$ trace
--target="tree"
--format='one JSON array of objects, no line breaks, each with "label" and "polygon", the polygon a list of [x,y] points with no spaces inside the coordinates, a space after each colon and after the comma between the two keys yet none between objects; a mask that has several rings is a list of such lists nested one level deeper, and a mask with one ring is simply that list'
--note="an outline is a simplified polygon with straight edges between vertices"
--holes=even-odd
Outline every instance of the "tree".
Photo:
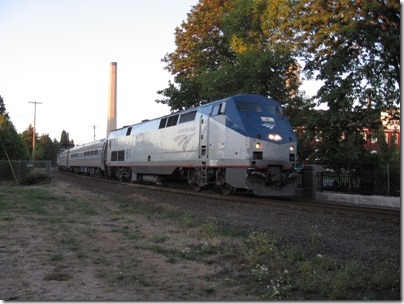
[{"label": "tree", "polygon": [[[22,132],[21,136],[29,150],[30,155],[32,155],[33,145],[33,126],[30,124],[26,130]],[[39,134],[35,133],[36,138],[35,139],[36,142],[38,142],[38,135]]]},{"label": "tree", "polygon": [[10,118],[7,112],[6,111],[5,104],[2,96],[0,96],[0,114],[3,115],[4,115],[4,117],[8,119]]},{"label": "tree", "polygon": [[[353,0],[304,0],[298,1],[281,0],[277,1],[267,1],[267,8],[263,13],[262,33],[274,47],[288,47],[304,64],[304,71],[308,78],[315,77],[324,82],[315,99],[318,105],[323,104],[328,107],[328,111],[316,120],[316,127],[322,138],[319,146],[325,161],[336,161],[342,164],[344,160],[359,162],[365,155],[360,134],[363,129],[377,130],[380,126],[380,114],[381,110],[397,108],[400,101],[400,5],[398,1],[382,0],[359,1]],[[345,149],[349,149],[351,153],[347,156]]]},{"label": "tree", "polygon": [[325,1],[321,0],[303,0],[292,6],[292,18],[284,26],[293,28],[292,37],[296,41],[295,48],[306,62],[305,71],[307,75],[312,76],[317,72],[317,79],[324,81],[324,85],[318,93],[318,102],[327,104],[332,111],[343,108],[349,108],[357,112],[367,110],[369,105],[379,110],[399,105],[400,87],[400,5],[398,1],[392,1],[372,0],[368,1],[340,0]]},{"label": "tree", "polygon": [[[175,38],[177,47],[175,51],[166,55],[163,61],[167,63],[166,69],[173,74],[175,83],[169,82],[168,88],[157,92],[167,97],[156,101],[169,105],[172,110],[178,110],[202,104],[213,100],[240,93],[254,93],[272,97],[287,105],[302,101],[292,96],[297,92],[298,74],[294,68],[298,66],[287,50],[275,51],[266,47],[265,41],[258,39],[263,36],[260,27],[260,11],[254,7],[256,1],[239,1],[219,0],[213,1],[201,0],[191,11],[186,22],[176,29]],[[246,43],[241,39],[249,35],[254,37]],[[248,10],[248,18],[244,16]],[[288,80],[290,85],[285,85]]]},{"label": "tree", "polygon": [[[242,92],[252,92],[274,97],[286,106],[293,124],[310,130],[310,134],[321,134],[319,148],[324,160],[335,161],[342,165],[347,161],[358,162],[367,156],[360,133],[365,128],[376,131],[380,125],[380,111],[397,108],[400,101],[400,5],[397,0],[371,0],[367,1],[347,0],[276,0],[253,0],[215,1],[201,0],[191,11],[186,22],[176,29],[176,50],[165,57],[166,67],[174,76],[174,83],[170,83],[168,88],[158,92],[167,98],[159,101],[168,104],[173,110],[203,103],[210,100]],[[323,81],[323,85],[312,100],[298,94],[298,61],[303,63],[305,76]],[[314,102],[329,107],[323,115],[311,115]],[[351,154],[347,153],[346,149],[351,150]]]},{"label": "tree", "polygon": [[64,130],[63,130],[61,134],[60,144],[60,148],[63,149],[68,149],[74,147],[74,141],[69,139],[69,133]]},{"label": "tree", "polygon": [[40,136],[39,141],[38,143],[42,150],[42,160],[51,160],[53,164],[56,164],[57,156],[58,150],[59,152],[59,144],[56,140],[52,141],[48,134],[44,134]]},{"label": "tree", "polygon": [[8,158],[15,160],[28,159],[29,157],[28,151],[26,146],[24,142],[17,132],[6,110],[4,100],[0,95],[0,160],[7,159],[8,154]]},{"label": "tree", "polygon": [[185,78],[193,79],[208,71],[215,70],[224,63],[232,59],[233,55],[229,47],[227,39],[223,34],[221,26],[221,20],[224,12],[229,6],[230,0],[201,0],[198,4],[193,7],[187,17],[187,21],[182,23],[181,26],[175,29],[175,43],[177,47],[175,51],[164,56],[163,61],[167,64],[166,68],[170,73],[179,77],[180,79]]}]

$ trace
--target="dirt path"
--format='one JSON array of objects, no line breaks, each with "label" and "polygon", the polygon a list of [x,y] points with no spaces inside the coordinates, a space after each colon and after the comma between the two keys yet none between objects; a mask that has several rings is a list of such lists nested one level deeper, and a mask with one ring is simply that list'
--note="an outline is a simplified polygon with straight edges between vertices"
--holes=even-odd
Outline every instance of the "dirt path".
[{"label": "dirt path", "polygon": [[[56,202],[51,195],[47,205],[37,206],[33,202],[26,212],[21,212],[21,205],[16,202],[16,210],[8,214],[9,221],[0,221],[1,235],[0,249],[1,259],[1,273],[0,298],[14,300],[172,300],[191,299],[195,300],[220,299],[248,299],[232,288],[221,289],[222,281],[213,279],[220,270],[218,266],[180,258],[182,250],[185,253],[199,241],[191,231],[169,220],[156,220],[125,210],[125,206],[119,206],[107,196],[99,195],[94,198],[94,193],[83,190],[73,190],[70,184],[59,182],[46,188],[54,194],[54,198],[65,197],[69,193],[69,199]],[[167,253],[172,251],[172,258],[167,258]],[[136,200],[136,195],[131,199]]]}]

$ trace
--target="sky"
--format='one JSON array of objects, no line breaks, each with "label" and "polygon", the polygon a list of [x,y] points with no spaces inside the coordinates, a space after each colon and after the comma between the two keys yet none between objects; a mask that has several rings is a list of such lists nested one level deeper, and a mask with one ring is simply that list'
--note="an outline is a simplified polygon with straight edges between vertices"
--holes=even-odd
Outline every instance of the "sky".
[{"label": "sky", "polygon": [[[110,63],[117,62],[117,127],[134,124],[146,119],[156,118],[170,113],[169,107],[154,101],[163,98],[157,91],[166,88],[173,76],[164,69],[165,64],[161,60],[165,54],[175,51],[175,28],[185,21],[192,7],[197,4],[198,0],[20,0],[0,0],[0,94],[3,98],[6,109],[18,133],[25,131],[30,125],[34,125],[34,104],[29,102],[36,102],[36,131],[39,135],[46,134],[59,141],[63,130],[67,131],[71,140],[80,145],[94,140],[94,130],[96,140],[105,138],[106,134]],[[312,83],[304,82],[303,88],[309,96],[315,94],[316,88]]]}]

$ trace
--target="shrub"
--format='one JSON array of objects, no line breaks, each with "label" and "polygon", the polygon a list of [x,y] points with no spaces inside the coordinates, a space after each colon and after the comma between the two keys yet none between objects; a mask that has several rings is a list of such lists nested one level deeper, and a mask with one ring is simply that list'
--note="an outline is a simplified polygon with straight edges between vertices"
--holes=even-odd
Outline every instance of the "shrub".
[{"label": "shrub", "polygon": [[25,185],[42,184],[49,183],[50,181],[50,177],[48,177],[45,173],[37,172],[33,171],[26,174],[21,180],[21,184]]}]

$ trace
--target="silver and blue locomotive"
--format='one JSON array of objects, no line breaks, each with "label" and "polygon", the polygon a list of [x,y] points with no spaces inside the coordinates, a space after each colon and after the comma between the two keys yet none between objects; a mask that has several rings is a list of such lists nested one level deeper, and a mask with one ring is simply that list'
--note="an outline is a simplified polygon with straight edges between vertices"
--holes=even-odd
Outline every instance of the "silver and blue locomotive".
[{"label": "silver and blue locomotive", "polygon": [[280,102],[259,95],[243,94],[223,99],[155,119],[124,127],[110,132],[108,138],[60,152],[58,160],[59,168],[78,173],[94,175],[136,182],[163,183],[167,180],[180,180],[188,182],[197,192],[207,186],[219,187],[225,195],[240,190],[260,196],[294,196],[298,176],[293,171],[296,159],[297,138]]}]

